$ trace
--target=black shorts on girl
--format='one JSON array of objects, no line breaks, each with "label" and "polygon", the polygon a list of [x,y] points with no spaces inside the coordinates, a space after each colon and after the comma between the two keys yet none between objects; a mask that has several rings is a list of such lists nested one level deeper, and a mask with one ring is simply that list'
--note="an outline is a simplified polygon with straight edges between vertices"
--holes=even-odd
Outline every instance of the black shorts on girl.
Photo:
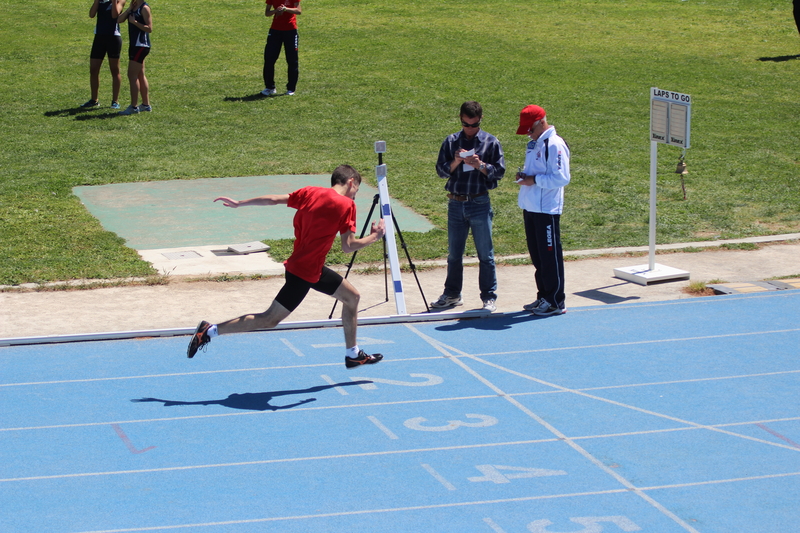
[{"label": "black shorts on girl", "polygon": [[118,35],[101,35],[95,34],[90,54],[90,59],[104,59],[107,53],[109,59],[119,59],[121,55],[122,43],[122,37]]},{"label": "black shorts on girl", "polygon": [[143,63],[150,51],[150,47],[130,46],[129,49],[129,60],[134,62]]}]

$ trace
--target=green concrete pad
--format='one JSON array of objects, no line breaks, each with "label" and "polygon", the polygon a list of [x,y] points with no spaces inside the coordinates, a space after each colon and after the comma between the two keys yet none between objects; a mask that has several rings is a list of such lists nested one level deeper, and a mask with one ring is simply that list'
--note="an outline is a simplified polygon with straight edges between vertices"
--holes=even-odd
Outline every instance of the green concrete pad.
[{"label": "green concrete pad", "polygon": [[[76,187],[72,190],[103,226],[126,240],[127,246],[137,250],[143,250],[219,244],[234,244],[266,239],[293,239],[292,219],[296,210],[283,206],[231,209],[212,201],[217,197],[226,196],[239,200],[269,194],[285,194],[306,186],[330,187],[330,175],[282,175],[145,182]],[[426,232],[434,227],[428,220],[404,206],[398,200],[392,200],[392,208],[402,232]],[[358,231],[360,232],[378,190],[365,183],[361,187],[356,201],[358,210]],[[376,207],[372,220],[377,220],[379,211]]]}]

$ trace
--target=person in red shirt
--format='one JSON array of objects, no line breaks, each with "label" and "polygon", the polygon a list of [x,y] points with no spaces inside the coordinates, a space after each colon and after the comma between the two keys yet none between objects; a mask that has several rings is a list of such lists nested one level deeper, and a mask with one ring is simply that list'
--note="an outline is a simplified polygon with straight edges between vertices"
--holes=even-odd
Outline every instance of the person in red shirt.
[{"label": "person in red shirt", "polygon": [[380,354],[367,354],[357,346],[356,337],[358,306],[360,295],[353,285],[336,272],[324,265],[325,259],[337,235],[341,235],[341,248],[346,253],[352,253],[380,240],[384,236],[385,225],[383,220],[372,223],[370,235],[356,239],[356,208],[354,200],[361,183],[361,175],[350,165],[339,165],[331,175],[331,187],[305,187],[289,194],[268,195],[240,201],[222,197],[214,199],[227,207],[287,205],[297,210],[294,219],[295,240],[292,254],[285,262],[285,283],[267,310],[262,313],[244,315],[215,325],[201,320],[190,341],[186,356],[191,358],[218,335],[274,328],[297,308],[311,289],[333,296],[343,304],[342,319],[346,349],[345,363],[347,368],[377,363],[384,357]]},{"label": "person in red shirt", "polygon": [[297,28],[296,16],[301,14],[300,0],[266,0],[265,16],[273,18],[265,46],[263,74],[265,89],[260,92],[265,96],[272,96],[277,94],[274,78],[274,68],[283,46],[288,68],[288,77],[285,95],[294,95],[299,75],[299,57],[298,50],[299,40]]}]

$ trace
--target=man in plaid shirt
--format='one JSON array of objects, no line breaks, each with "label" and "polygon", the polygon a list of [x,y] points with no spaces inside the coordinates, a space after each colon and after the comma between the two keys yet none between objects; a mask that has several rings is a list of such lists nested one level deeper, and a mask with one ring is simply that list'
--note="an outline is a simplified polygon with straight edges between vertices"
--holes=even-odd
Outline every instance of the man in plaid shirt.
[{"label": "man in plaid shirt", "polygon": [[505,171],[504,155],[501,144],[493,135],[481,130],[482,108],[478,102],[468,101],[461,105],[460,113],[461,131],[448,136],[441,146],[436,166],[437,174],[446,181],[445,189],[448,193],[448,266],[444,292],[437,301],[431,303],[432,308],[447,308],[462,305],[463,259],[467,238],[471,230],[479,261],[479,280],[480,296],[485,310],[495,311],[497,283],[492,236],[492,226],[493,212],[488,191],[496,188]]}]

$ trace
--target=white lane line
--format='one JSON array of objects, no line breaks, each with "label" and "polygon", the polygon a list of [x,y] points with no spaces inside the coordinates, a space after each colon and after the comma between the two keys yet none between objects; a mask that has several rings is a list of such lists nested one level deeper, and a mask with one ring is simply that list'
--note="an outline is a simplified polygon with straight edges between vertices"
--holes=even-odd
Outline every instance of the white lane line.
[{"label": "white lane line", "polygon": [[[79,533],[117,533],[164,530],[229,525],[275,522],[340,517],[415,511],[437,509],[468,507],[474,506],[525,502],[604,495],[610,495],[628,493],[626,488],[601,491],[544,495],[501,499],[451,503],[431,505],[347,511],[331,513],[260,518],[245,520],[235,520],[219,522],[196,523],[165,526],[158,526],[138,528],[84,531]],[[698,486],[710,483],[721,483],[784,477],[796,475],[800,475],[799,472],[790,474],[779,474],[779,475],[716,481],[706,483],[702,482],[694,484],[678,485],[671,485],[660,487],[651,487],[641,490],[652,490]],[[502,533],[502,529],[494,529],[496,533]],[[483,521],[491,526],[487,518]]]},{"label": "white lane line", "polygon": [[[477,357],[484,357],[579,350],[678,342],[687,342],[692,341],[746,336],[765,335],[800,331],[800,328],[792,329],[757,332],[726,334],[709,336],[666,339],[659,339],[643,341],[635,341],[623,343],[614,343],[545,348],[526,350],[472,354],[462,356]],[[323,363],[319,364],[277,366],[241,369],[228,369],[208,371],[129,376],[79,379],[13,383],[0,383],[0,387],[36,386],[40,385],[74,383],[87,383],[91,382],[158,378],[245,372],[269,371],[302,368],[310,368],[339,366],[341,363]],[[421,361],[438,359],[438,356],[432,357],[406,358],[398,361],[400,362]],[[447,355],[453,357],[457,356],[458,350],[451,348],[452,352]],[[752,374],[756,376],[773,374]],[[799,372],[799,371],[788,371],[785,373]]]},{"label": "white lane line", "polygon": [[[170,417],[143,419],[120,420],[69,424],[58,424],[38,426],[0,428],[0,433],[10,431],[23,431],[101,426],[112,424],[155,423],[170,421],[174,421],[221,418],[240,416],[267,416],[285,413],[280,411],[245,411],[239,412],[183,416],[184,417]],[[339,405],[293,408],[292,412],[304,411],[350,409],[369,407],[375,407],[443,402],[486,399],[491,398],[497,398],[495,394],[485,395],[408,400],[385,402],[373,402],[348,405]]]},{"label": "white lane line", "polygon": [[297,348],[286,338],[279,338],[280,341],[284,344],[294,353],[298,356],[300,357],[304,357],[305,355],[302,351]]},{"label": "white lane line", "polygon": [[567,393],[573,394],[619,407],[693,427],[700,429],[704,429],[771,446],[787,449],[798,450],[792,446],[774,442],[725,430],[718,426],[703,424],[683,419],[662,413],[657,412],[587,393],[577,389],[572,389],[565,387],[539,379],[524,373],[518,372],[485,360],[476,356],[469,358],[475,361],[508,373],[558,390]]},{"label": "white lane line", "polygon": [[340,393],[341,395],[346,396],[350,394],[340,386],[335,386],[338,384],[333,379],[328,376],[323,374],[321,378],[328,383],[328,384],[333,385],[333,389]]},{"label": "white lane line", "polygon": [[[698,531],[657,501],[642,491],[626,478],[620,475],[566,435],[498,387],[470,367],[461,359],[448,354],[447,357],[466,372],[505,399],[569,446],[601,470],[613,478],[624,487],[638,496],[678,525],[691,533],[699,533]],[[446,353],[439,341],[423,333],[410,324],[404,324],[423,339],[437,349]],[[476,362],[483,362],[476,358],[467,357]]]},{"label": "white lane line", "polygon": [[399,437],[383,424],[375,417],[370,415],[370,416],[366,417],[377,427],[385,434],[391,439],[399,439]]},{"label": "white lane line", "polygon": [[105,471],[9,478],[0,479],[0,483],[22,481],[79,478],[134,474],[167,472],[178,471],[265,465],[273,464],[351,458],[357,458],[392,455],[397,455],[446,451],[514,446],[558,442],[556,438],[517,441],[425,448],[344,454],[325,456],[316,456],[274,459],[255,461],[228,463],[178,466],[135,470]]},{"label": "white lane line", "polygon": [[421,464],[422,467],[448,490],[453,491],[457,490],[455,486],[453,485],[442,476],[434,469],[428,464]]}]

